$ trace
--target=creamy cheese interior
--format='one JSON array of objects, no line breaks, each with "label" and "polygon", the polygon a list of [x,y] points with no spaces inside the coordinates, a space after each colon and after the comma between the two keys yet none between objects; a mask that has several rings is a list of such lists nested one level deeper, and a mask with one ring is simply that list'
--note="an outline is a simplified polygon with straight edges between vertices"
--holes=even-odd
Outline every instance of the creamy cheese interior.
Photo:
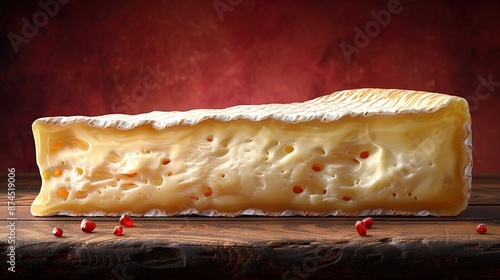
[{"label": "creamy cheese interior", "polygon": [[159,130],[147,124],[123,131],[113,127],[101,128],[78,122],[60,125],[36,121],[33,127],[37,152],[37,161],[42,177],[42,189],[32,206],[33,215],[49,215],[55,213],[117,215],[121,213],[175,215],[185,213],[203,213],[236,215],[253,208],[259,213],[282,213],[287,210],[308,214],[360,215],[371,209],[393,210],[397,214],[426,212],[438,215],[456,215],[467,206],[469,189],[464,173],[469,160],[464,145],[469,117],[465,102],[451,101],[448,106],[429,113],[345,117],[333,122],[312,121],[297,123],[288,123],[271,119],[256,122],[242,119],[225,122],[208,119],[193,125],[172,126]]}]

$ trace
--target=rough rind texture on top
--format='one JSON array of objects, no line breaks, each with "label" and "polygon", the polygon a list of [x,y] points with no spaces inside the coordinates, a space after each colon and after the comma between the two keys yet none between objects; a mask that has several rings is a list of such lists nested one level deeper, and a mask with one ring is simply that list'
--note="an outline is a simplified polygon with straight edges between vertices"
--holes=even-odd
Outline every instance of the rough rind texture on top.
[{"label": "rough rind texture on top", "polygon": [[[298,123],[316,120],[324,122],[332,122],[348,116],[352,117],[361,116],[431,113],[445,107],[452,101],[465,102],[467,110],[467,101],[460,97],[450,95],[408,90],[365,88],[367,89],[344,90],[310,100],[306,102],[283,104],[242,105],[220,109],[199,109],[187,111],[177,111],[165,112],[157,111],[136,115],[112,114],[100,116],[90,116],[48,117],[40,118],[35,121],[59,125],[81,122],[96,127],[103,128],[114,127],[121,130],[129,130],[142,125],[149,125],[158,130],[174,126],[192,126],[209,119],[225,122],[243,119],[257,122],[263,120],[270,119],[286,123]],[[169,213],[156,209],[151,209],[147,214],[126,213],[135,216],[167,216],[197,214],[207,216],[227,216],[250,215],[285,216],[299,215],[314,216],[341,216],[354,215],[358,216],[377,215],[413,215],[420,216],[435,215],[434,211],[424,210],[416,212],[398,211],[387,209],[367,209],[354,214],[350,213],[345,213],[340,210],[325,212],[309,212],[288,210],[280,212],[267,213],[257,209],[249,209],[234,213],[222,213],[210,210],[200,211],[196,209],[190,209],[176,213]],[[463,176],[467,184],[464,190],[468,202],[470,198],[472,171],[472,140],[471,125],[470,120],[464,127],[468,136],[463,141],[463,146],[468,155],[468,162],[463,168]],[[125,213],[117,213],[92,212],[82,214],[88,216],[117,216]],[[78,213],[62,211],[54,214],[69,215],[83,215]]]},{"label": "rough rind texture on top", "polygon": [[253,121],[261,121],[267,119],[272,119],[288,123],[297,123],[318,120],[325,122],[331,122],[349,116],[391,115],[409,113],[433,112],[448,105],[451,100],[461,98],[455,96],[418,91],[399,90],[393,89],[388,90],[378,89],[358,89],[341,91],[300,103],[280,104],[242,105],[220,109],[198,109],[187,111],[177,111],[165,112],[157,111],[136,115],[112,114],[92,117],[88,116],[53,117],[41,118],[35,121],[62,125],[77,122],[84,122],[92,126],[103,128],[110,127],[126,130],[142,125],[147,124],[159,130],[172,126],[183,125],[194,125],[208,119],[213,119],[224,122],[242,119]]}]

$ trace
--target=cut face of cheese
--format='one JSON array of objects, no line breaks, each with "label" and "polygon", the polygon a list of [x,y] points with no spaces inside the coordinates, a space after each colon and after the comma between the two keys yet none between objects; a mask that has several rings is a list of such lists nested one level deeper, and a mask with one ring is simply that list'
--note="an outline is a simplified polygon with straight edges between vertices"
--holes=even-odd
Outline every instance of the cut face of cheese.
[{"label": "cut face of cheese", "polygon": [[59,214],[70,215],[118,215],[123,214],[157,216],[189,214],[236,216],[244,214],[260,215],[457,215],[466,208],[470,194],[472,159],[470,117],[467,103],[463,98],[441,94],[399,90],[362,89],[338,92],[302,103],[255,105],[247,105],[215,110],[195,110],[184,112],[155,112],[139,115],[110,115],[95,117],[51,117],[38,119],[33,124],[37,161],[42,178],[41,190],[31,207],[32,214],[39,216]]}]

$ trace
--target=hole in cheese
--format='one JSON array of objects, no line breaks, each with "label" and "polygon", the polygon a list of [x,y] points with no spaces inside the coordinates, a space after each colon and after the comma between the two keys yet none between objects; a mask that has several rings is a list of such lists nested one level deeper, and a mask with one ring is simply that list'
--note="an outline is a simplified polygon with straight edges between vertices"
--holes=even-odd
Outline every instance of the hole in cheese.
[{"label": "hole in cheese", "polygon": [[79,176],[83,175],[83,169],[79,167],[75,167],[74,170],[77,174]]},{"label": "hole in cheese", "polygon": [[320,172],[324,169],[323,165],[318,163],[314,163],[313,165],[312,163],[311,169],[316,172]]},{"label": "hole in cheese", "polygon": [[209,186],[204,186],[202,189],[203,194],[207,197],[211,196],[213,193],[213,191],[211,187]]},{"label": "hole in cheese", "polygon": [[116,152],[112,151],[113,152],[110,152],[106,158],[106,161],[109,163],[118,163],[122,161],[122,157],[118,154]]},{"label": "hole in cheese", "polygon": [[61,199],[67,200],[68,196],[69,196],[69,192],[65,188],[61,188],[57,190],[56,195],[59,198],[63,198]]},{"label": "hole in cheese", "polygon": [[325,188],[323,187],[312,185],[307,187],[307,193],[311,195],[324,195],[325,193]]},{"label": "hole in cheese", "polygon": [[119,185],[119,188],[124,191],[125,191],[137,188],[138,186],[137,184],[133,183],[123,183]]},{"label": "hole in cheese", "polygon": [[75,194],[75,198],[79,199],[83,199],[87,197],[88,196],[87,192],[83,191],[77,191]]},{"label": "hole in cheese", "polygon": [[359,156],[360,156],[361,159],[365,159],[369,157],[369,152],[365,151],[362,151]]},{"label": "hole in cheese", "polygon": [[227,149],[223,147],[221,148],[215,149],[215,150],[212,155],[214,157],[223,157],[227,155],[229,153],[230,149]]},{"label": "hole in cheese", "polygon": [[64,141],[60,140],[56,140],[52,143],[51,148],[54,149],[61,149],[65,147],[66,147],[66,145]]},{"label": "hole in cheese", "polygon": [[295,148],[291,145],[287,145],[283,147],[283,151],[286,153],[291,153],[293,152]]},{"label": "hole in cheese", "polygon": [[167,158],[168,159],[163,159],[162,161],[162,165],[168,165],[171,161],[171,160]]},{"label": "hole in cheese", "polygon": [[53,175],[54,177],[58,177],[62,175],[62,170],[58,168],[59,169],[56,169],[53,171]]},{"label": "hole in cheese", "polygon": [[42,175],[43,179],[49,179],[51,177],[51,173],[48,171],[44,171]]},{"label": "hole in cheese", "polygon": [[317,148],[314,148],[313,152],[319,155],[322,155],[323,156],[327,154],[325,150],[326,149],[324,149],[320,147],[315,147]]},{"label": "hole in cheese", "polygon": [[72,149],[77,149],[85,151],[88,151],[90,148],[90,144],[86,141],[80,138],[76,137],[72,137],[67,140],[68,147]]},{"label": "hole in cheese", "polygon": [[207,136],[206,140],[209,142],[213,142],[214,139],[213,136]]},{"label": "hole in cheese", "polygon": [[151,184],[156,186],[160,186],[162,185],[164,181],[163,177],[160,176],[160,177],[153,178],[151,181]]},{"label": "hole in cheese", "polygon": [[292,193],[299,194],[303,192],[303,187],[302,187],[299,185],[295,185],[292,190],[294,192]]}]

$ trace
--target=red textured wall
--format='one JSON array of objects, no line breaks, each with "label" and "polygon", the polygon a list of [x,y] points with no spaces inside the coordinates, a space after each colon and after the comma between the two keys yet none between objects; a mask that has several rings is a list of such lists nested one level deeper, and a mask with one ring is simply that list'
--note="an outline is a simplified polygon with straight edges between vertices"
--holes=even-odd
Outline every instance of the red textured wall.
[{"label": "red textured wall", "polygon": [[500,1],[414,1],[404,0],[358,1],[260,1],[238,0],[176,1],[96,1],[40,0],[46,7],[37,2],[2,1],[0,5],[1,20],[0,71],[1,109],[1,172],[6,172],[7,167],[15,167],[18,172],[37,172],[31,126],[35,118],[57,115],[97,115],[118,112],[135,114],[155,110],[185,110],[195,108],[219,108],[239,104],[302,101],[342,89],[367,87],[402,88],[448,93],[465,97],[470,101],[473,123],[474,173],[500,173],[500,117]]}]

